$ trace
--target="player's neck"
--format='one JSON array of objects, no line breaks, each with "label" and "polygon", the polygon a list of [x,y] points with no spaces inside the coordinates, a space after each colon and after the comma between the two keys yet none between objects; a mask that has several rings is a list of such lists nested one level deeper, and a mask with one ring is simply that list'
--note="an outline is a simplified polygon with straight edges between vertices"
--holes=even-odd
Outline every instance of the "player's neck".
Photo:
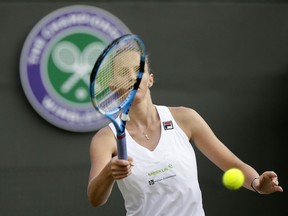
[{"label": "player's neck", "polygon": [[158,113],[155,106],[152,103],[146,106],[141,106],[133,107],[130,112],[129,114],[130,120],[128,123],[129,125],[138,127],[139,128],[146,128],[150,125],[156,122],[159,118]]}]

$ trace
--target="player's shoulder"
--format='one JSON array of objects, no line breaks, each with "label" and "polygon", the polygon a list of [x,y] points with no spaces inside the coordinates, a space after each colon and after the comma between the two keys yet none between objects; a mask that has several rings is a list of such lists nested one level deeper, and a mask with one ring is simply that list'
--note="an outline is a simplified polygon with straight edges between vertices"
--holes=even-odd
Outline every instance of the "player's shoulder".
[{"label": "player's shoulder", "polygon": [[176,107],[168,107],[168,108],[173,116],[176,118],[185,119],[197,116],[199,114],[193,109],[188,107],[182,106],[178,106]]},{"label": "player's shoulder", "polygon": [[191,139],[193,132],[193,125],[198,121],[194,121],[196,120],[198,115],[196,111],[194,109],[182,106],[177,106],[179,107],[168,107],[174,119],[180,127],[186,134],[189,139]]},{"label": "player's shoulder", "polygon": [[176,122],[181,125],[187,127],[192,128],[196,126],[202,125],[205,122],[201,115],[195,110],[191,108],[180,106],[178,107],[169,107],[169,109]]},{"label": "player's shoulder", "polygon": [[96,132],[92,138],[92,140],[91,144],[96,143],[102,142],[101,143],[113,140],[115,139],[112,129],[108,126],[106,126],[102,128]]},{"label": "player's shoulder", "polygon": [[90,146],[90,149],[94,151],[95,149],[98,151],[102,151],[105,149],[110,151],[113,153],[115,152],[116,144],[116,140],[114,134],[112,130],[109,126],[105,126],[96,132],[92,138]]},{"label": "player's shoulder", "polygon": [[176,122],[184,127],[191,127],[191,125],[197,123],[200,116],[194,109],[182,106],[177,106],[179,107],[168,107],[172,115]]}]

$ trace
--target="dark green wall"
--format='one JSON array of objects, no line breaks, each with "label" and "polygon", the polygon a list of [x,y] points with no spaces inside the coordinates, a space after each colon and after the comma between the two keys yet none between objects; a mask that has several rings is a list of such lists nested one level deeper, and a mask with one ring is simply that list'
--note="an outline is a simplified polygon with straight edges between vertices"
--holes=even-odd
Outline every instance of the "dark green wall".
[{"label": "dark green wall", "polygon": [[[206,3],[178,1],[126,1],[88,2],[87,5],[99,7],[117,16],[135,33],[141,36],[145,42],[152,61],[152,67],[156,80],[152,95],[156,104],[177,105],[189,106],[197,110],[206,120],[221,140],[241,158],[261,172],[265,170],[275,170],[279,175],[280,182],[287,191],[287,171],[286,166],[288,161],[285,150],[287,144],[288,74],[288,5],[272,3],[267,1],[256,1],[242,4],[236,1],[204,1]],[[90,165],[88,151],[89,143],[93,133],[71,133],[54,127],[38,116],[29,104],[22,90],[19,78],[19,61],[21,49],[27,35],[36,23],[46,15],[54,10],[75,3],[55,0],[38,2],[0,1],[0,24],[1,28],[0,41],[0,61],[1,67],[0,90],[1,109],[0,116],[0,216],[30,216],[49,215],[53,216],[124,215],[123,201],[116,187],[106,206],[96,209],[92,208],[87,201],[86,194],[87,179]],[[249,215],[287,215],[287,193],[261,196],[244,189],[234,192],[228,191],[222,187],[221,180],[222,172],[197,151],[200,183],[203,194],[204,207],[208,216],[215,215],[227,216],[232,214],[236,216]]]}]

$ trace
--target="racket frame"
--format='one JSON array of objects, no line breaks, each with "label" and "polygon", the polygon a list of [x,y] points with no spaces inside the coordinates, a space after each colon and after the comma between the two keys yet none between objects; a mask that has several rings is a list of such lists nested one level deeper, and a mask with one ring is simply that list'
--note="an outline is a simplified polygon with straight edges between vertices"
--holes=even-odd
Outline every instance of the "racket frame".
[{"label": "racket frame", "polygon": [[[90,95],[92,103],[95,109],[100,113],[109,119],[113,124],[116,130],[117,136],[117,153],[119,159],[128,160],[125,127],[126,129],[126,123],[129,119],[128,115],[129,111],[142,79],[144,73],[146,57],[146,52],[145,47],[143,42],[137,35],[131,34],[127,34],[122,36],[115,40],[104,49],[97,60],[93,68],[92,72],[90,76]],[[97,106],[97,102],[96,101],[94,92],[95,86],[95,80],[99,68],[106,56],[115,46],[121,42],[127,41],[132,39],[137,41],[141,50],[141,53],[139,65],[139,70],[137,74],[136,81],[134,84],[133,88],[130,92],[126,98],[117,108],[110,112],[106,112]],[[121,122],[117,122],[115,116],[121,112],[120,121]]]}]

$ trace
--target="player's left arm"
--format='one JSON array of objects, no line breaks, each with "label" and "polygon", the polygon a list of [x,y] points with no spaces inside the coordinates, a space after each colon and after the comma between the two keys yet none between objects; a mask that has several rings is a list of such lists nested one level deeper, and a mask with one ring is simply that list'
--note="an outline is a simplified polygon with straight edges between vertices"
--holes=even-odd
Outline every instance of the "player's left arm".
[{"label": "player's left arm", "polygon": [[[252,167],[244,162],[240,159],[223,144],[217,137],[205,121],[195,110],[189,108],[181,107],[176,108],[170,108],[173,115],[178,124],[183,130],[187,135],[191,142],[195,144],[200,151],[211,161],[222,170],[225,171],[231,168],[237,168],[241,169],[245,176],[244,187],[248,189],[252,190],[256,189],[259,193],[271,193],[277,191],[283,191],[279,185],[278,187],[277,175],[272,178],[273,175],[269,172],[265,172],[261,175]],[[254,189],[251,187],[251,183],[253,183]],[[268,178],[269,175],[271,178]]]}]

